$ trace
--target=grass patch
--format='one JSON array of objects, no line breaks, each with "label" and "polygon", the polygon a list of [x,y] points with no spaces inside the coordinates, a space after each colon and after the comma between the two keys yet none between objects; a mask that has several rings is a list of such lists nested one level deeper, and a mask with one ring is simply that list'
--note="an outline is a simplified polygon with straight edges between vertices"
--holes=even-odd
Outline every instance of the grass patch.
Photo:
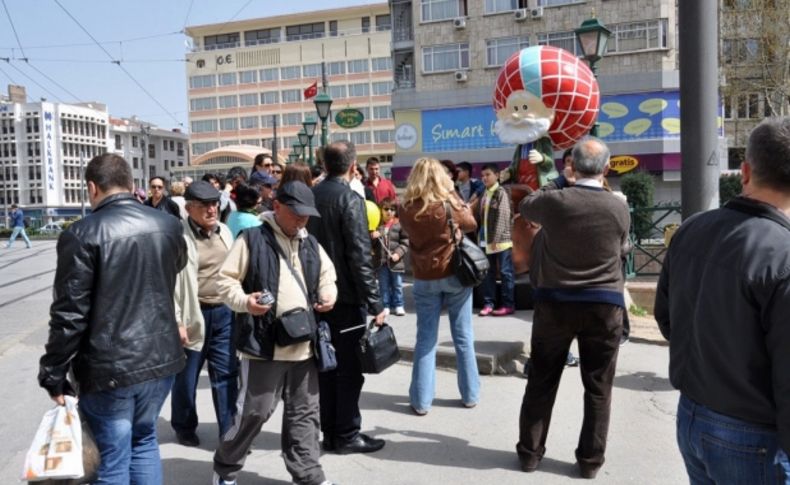
[{"label": "grass patch", "polygon": [[633,304],[628,309],[629,313],[635,316],[641,317],[645,317],[648,316],[648,312],[646,309],[635,304]]}]

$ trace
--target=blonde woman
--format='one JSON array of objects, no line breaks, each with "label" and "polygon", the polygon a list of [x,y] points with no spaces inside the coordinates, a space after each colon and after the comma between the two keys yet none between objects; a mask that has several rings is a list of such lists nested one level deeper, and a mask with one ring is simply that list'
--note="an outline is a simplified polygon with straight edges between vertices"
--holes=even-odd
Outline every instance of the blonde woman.
[{"label": "blonde woman", "polygon": [[453,251],[452,235],[449,227],[447,210],[448,204],[458,231],[457,237],[476,230],[477,225],[470,209],[456,194],[452,180],[438,160],[430,158],[417,159],[409,176],[400,218],[401,226],[410,236],[410,250],[414,280],[413,292],[417,317],[417,333],[411,385],[409,391],[411,408],[416,415],[424,416],[429,410],[435,394],[435,361],[439,320],[443,305],[447,306],[457,361],[458,385],[463,405],[470,409],[478,403],[480,385],[475,356],[472,322],[472,288],[462,286],[453,273],[450,262]]}]

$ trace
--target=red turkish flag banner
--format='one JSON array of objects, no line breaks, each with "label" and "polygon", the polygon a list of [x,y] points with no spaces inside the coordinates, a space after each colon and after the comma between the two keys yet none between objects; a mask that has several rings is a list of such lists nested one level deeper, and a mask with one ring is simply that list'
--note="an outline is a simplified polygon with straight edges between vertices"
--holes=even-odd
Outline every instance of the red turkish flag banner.
[{"label": "red turkish flag banner", "polygon": [[306,89],[305,89],[303,93],[304,95],[304,100],[308,100],[316,96],[318,91],[317,85],[317,81],[316,81]]}]

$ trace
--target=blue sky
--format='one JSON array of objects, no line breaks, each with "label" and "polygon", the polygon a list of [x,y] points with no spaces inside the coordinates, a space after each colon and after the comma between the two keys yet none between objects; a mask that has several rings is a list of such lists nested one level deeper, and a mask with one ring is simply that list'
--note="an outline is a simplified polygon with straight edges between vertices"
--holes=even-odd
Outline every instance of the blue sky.
[{"label": "blue sky", "polygon": [[[25,85],[30,99],[37,100],[43,97],[51,101],[96,101],[106,103],[110,114],[117,117],[137,116],[165,128],[175,128],[180,123],[187,127],[187,107],[185,70],[186,36],[180,32],[187,26],[280,15],[322,9],[381,3],[386,0],[324,0],[320,2],[305,0],[143,0],[131,1],[109,0],[0,0],[0,91],[6,95],[8,83]],[[74,17],[106,50],[105,54],[69,15]],[[109,56],[120,63],[142,87],[138,86],[118,65],[113,63]]]}]

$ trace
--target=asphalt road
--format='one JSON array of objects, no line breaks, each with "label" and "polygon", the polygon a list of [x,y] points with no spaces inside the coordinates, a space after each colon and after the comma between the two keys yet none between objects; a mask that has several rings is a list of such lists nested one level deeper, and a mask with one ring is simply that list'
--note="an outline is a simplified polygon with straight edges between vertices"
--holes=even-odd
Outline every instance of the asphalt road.
[{"label": "asphalt road", "polygon": [[[527,483],[550,484],[579,481],[573,453],[578,437],[582,411],[582,390],[577,368],[566,369],[555,406],[546,455],[537,472],[528,475],[520,471],[514,449],[518,434],[518,413],[526,380],[517,375],[483,377],[481,402],[474,410],[461,407],[453,371],[438,371],[436,401],[426,417],[415,417],[409,410],[407,397],[411,366],[402,362],[379,376],[369,376],[361,399],[364,431],[387,440],[387,446],[376,454],[343,456],[325,455],[321,461],[329,478],[341,484],[418,484],[457,483],[506,484]],[[18,244],[12,250],[0,249],[0,388],[0,410],[0,485],[18,482],[26,452],[42,414],[52,403],[36,382],[37,363],[47,336],[47,321],[56,258],[54,241],[36,241],[33,250]],[[621,349],[615,384],[607,460],[596,481],[608,484],[672,484],[688,483],[675,442],[674,421],[677,394],[667,381],[667,347],[632,342]],[[212,452],[216,444],[216,427],[207,376],[203,375],[198,394],[201,448],[186,448],[176,444],[169,423],[169,401],[160,418],[160,439],[166,485],[210,484]],[[240,484],[287,484],[291,482],[279,454],[280,411],[264,427],[239,479]],[[531,313],[521,311],[511,323],[521,325],[524,341],[528,341]],[[403,332],[415,324],[412,313],[396,322]],[[477,320],[475,328],[481,328],[492,323]]]}]

